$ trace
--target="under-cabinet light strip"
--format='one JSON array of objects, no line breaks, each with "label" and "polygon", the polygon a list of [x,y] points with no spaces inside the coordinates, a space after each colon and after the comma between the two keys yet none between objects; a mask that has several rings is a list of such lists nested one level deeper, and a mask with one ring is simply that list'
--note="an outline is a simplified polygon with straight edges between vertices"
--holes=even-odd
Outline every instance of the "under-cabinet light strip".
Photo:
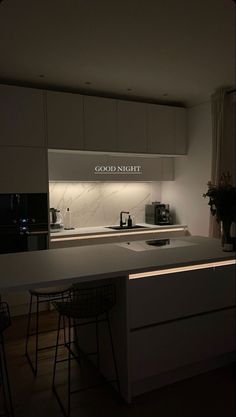
[{"label": "under-cabinet light strip", "polygon": [[231,259],[231,260],[220,261],[201,264],[192,265],[179,267],[160,270],[151,271],[147,272],[132,274],[129,275],[129,279],[136,279],[155,276],[171,274],[196,270],[206,269],[210,268],[221,267],[230,265],[234,265],[236,264],[236,260],[235,259]]},{"label": "under-cabinet light strip", "polygon": [[51,242],[55,242],[69,240],[73,240],[90,239],[108,237],[129,236],[141,234],[159,233],[163,233],[175,231],[184,231],[187,229],[184,227],[179,227],[175,228],[170,228],[163,230],[156,229],[152,230],[138,231],[126,232],[118,233],[120,232],[110,233],[105,233],[97,235],[96,234],[92,235],[77,236],[75,235],[74,237],[72,236],[67,237],[67,236],[55,238],[51,238]]}]

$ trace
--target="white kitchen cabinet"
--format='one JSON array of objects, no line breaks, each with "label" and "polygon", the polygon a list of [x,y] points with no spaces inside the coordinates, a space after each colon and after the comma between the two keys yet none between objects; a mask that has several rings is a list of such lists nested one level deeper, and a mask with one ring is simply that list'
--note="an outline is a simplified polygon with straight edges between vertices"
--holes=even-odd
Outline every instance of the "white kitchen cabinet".
[{"label": "white kitchen cabinet", "polygon": [[23,193],[46,192],[48,191],[48,180],[47,157],[47,152],[46,148],[14,147],[2,147],[0,149],[0,193]]},{"label": "white kitchen cabinet", "polygon": [[167,106],[152,104],[147,104],[147,126],[148,146],[147,144],[148,153],[166,154],[175,155],[186,153],[186,110],[178,107]]},{"label": "white kitchen cabinet", "polygon": [[42,90],[20,87],[5,85],[0,85],[0,146],[19,146],[42,147],[46,147],[45,134],[45,128],[44,101]]},{"label": "white kitchen cabinet", "polygon": [[147,153],[147,107],[145,103],[118,100],[117,105],[117,136],[118,134],[117,150],[118,152]]},{"label": "white kitchen cabinet", "polygon": [[230,309],[203,316],[196,316],[190,319],[168,323],[160,326],[149,327],[130,333],[130,348],[131,376],[133,383],[133,389],[135,394],[135,383],[138,381],[147,381],[153,377],[175,370],[180,369],[193,364],[206,361],[210,358],[218,357],[234,351],[236,347],[235,340],[235,333],[236,329],[235,324],[235,309]]},{"label": "white kitchen cabinet", "polygon": [[[212,268],[200,270],[175,273],[164,276],[152,277],[141,279],[134,279],[129,281],[129,292],[130,324],[131,328],[136,328],[178,318],[218,309],[235,304],[235,265],[222,268]],[[222,286],[222,280],[224,280],[224,286]]]},{"label": "white kitchen cabinet", "polygon": [[175,107],[175,148],[174,153],[177,155],[182,155],[187,154],[187,112],[185,108],[177,107]]},{"label": "white kitchen cabinet", "polygon": [[151,153],[168,154],[172,154],[175,146],[174,140],[175,132],[175,115],[173,107],[151,104],[147,106],[148,108],[148,152]]},{"label": "white kitchen cabinet", "polygon": [[76,94],[51,91],[47,91],[46,95],[47,117],[48,148],[60,149],[77,150],[83,149],[83,96]]},{"label": "white kitchen cabinet", "polygon": [[84,96],[84,149],[92,151],[110,151],[117,152],[117,132],[116,123],[117,105],[117,101],[113,99],[97,97],[88,96]]}]

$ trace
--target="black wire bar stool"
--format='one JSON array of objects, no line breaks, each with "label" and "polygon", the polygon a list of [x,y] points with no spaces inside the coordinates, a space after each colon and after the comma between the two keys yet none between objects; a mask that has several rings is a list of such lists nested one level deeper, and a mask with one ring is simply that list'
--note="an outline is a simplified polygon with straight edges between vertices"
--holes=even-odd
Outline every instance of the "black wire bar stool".
[{"label": "black wire bar stool", "polygon": [[[119,394],[120,392],[120,384],[112,334],[109,312],[116,303],[116,290],[115,285],[111,284],[107,285],[91,286],[91,285],[86,288],[86,284],[77,284],[73,286],[71,297],[71,301],[67,302],[55,302],[54,305],[59,314],[58,323],[57,341],[55,353],[52,388],[63,413],[66,417],[70,417],[71,413],[71,395],[88,389],[95,388],[98,384],[74,390],[71,390],[71,362],[74,358],[80,365],[80,359],[83,354],[86,357],[90,355],[97,355],[97,367],[99,371],[100,363],[99,340],[99,323],[103,322],[107,323],[111,346],[111,350],[115,374],[115,380],[105,382],[116,382]],[[75,353],[71,346],[75,341],[72,335],[72,330],[76,330],[80,326],[90,325],[95,323],[96,333],[96,351],[89,353],[83,353],[78,346],[77,349],[78,354]],[[68,373],[67,388],[67,407],[64,406],[56,388],[55,382],[57,366],[61,362],[67,362],[68,365],[67,369]],[[58,359],[58,351],[61,326],[61,320],[66,317],[68,321],[68,336],[66,344],[68,350],[66,359]]]},{"label": "black wire bar stool", "polygon": [[[49,287],[47,288],[34,289],[29,290],[30,294],[30,300],[28,318],[26,340],[25,351],[25,355],[35,376],[37,375],[38,369],[39,352],[55,348],[56,346],[55,344],[42,347],[39,347],[39,336],[42,334],[49,333],[57,330],[58,329],[39,330],[39,307],[41,303],[50,302],[54,302],[59,300],[64,301],[70,299],[70,293],[71,287]],[[36,326],[35,331],[31,332],[31,326],[33,303],[34,297],[36,300]],[[34,362],[32,359],[32,354],[29,353],[29,345],[31,337],[35,337],[35,341]],[[60,345],[64,345],[66,341],[65,328],[65,321],[63,318],[64,342]]]},{"label": "black wire bar stool", "polygon": [[8,373],[6,357],[4,341],[4,337],[3,333],[11,324],[10,314],[8,304],[4,302],[0,302],[0,398],[2,395],[3,401],[3,413],[0,414],[2,416],[14,417],[14,413],[12,399],[11,391]]}]

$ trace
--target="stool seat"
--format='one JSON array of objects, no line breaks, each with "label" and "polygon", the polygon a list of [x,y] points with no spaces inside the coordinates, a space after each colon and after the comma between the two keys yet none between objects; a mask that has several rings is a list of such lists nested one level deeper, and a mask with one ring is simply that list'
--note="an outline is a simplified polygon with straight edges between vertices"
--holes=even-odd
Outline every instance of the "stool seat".
[{"label": "stool seat", "polygon": [[39,297],[51,297],[63,294],[70,291],[72,287],[68,286],[64,286],[62,287],[50,287],[42,288],[30,289],[29,291],[31,295]]}]

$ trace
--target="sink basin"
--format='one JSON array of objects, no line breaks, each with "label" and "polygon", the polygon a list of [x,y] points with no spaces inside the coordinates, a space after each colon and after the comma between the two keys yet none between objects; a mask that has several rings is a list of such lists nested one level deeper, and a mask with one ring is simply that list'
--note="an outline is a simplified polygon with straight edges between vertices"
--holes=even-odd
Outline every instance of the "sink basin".
[{"label": "sink basin", "polygon": [[134,229],[147,228],[144,226],[138,225],[134,225],[130,227],[126,226],[121,226],[117,225],[119,226],[107,226],[107,228],[114,230],[125,230],[129,229],[128,230]]}]

